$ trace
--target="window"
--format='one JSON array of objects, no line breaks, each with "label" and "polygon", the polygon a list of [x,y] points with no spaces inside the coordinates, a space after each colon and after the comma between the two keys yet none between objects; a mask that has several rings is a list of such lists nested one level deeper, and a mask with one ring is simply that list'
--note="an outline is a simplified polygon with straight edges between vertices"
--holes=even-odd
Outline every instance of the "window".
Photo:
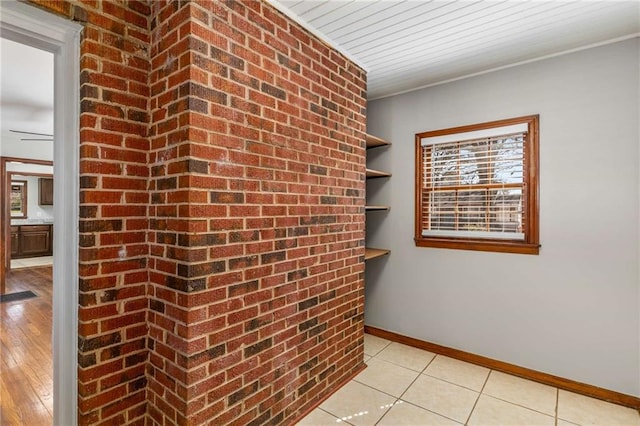
[{"label": "window", "polygon": [[538,116],[536,115],[416,134],[416,200],[415,241],[417,246],[533,254],[539,254],[538,209]]},{"label": "window", "polygon": [[15,180],[11,179],[10,204],[10,208],[11,218],[27,218],[27,181],[23,180]]}]

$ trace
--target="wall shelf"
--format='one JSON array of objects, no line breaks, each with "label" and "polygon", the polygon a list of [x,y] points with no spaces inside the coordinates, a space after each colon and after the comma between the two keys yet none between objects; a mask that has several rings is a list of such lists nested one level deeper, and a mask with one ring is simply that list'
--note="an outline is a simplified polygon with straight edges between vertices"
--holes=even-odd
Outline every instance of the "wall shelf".
[{"label": "wall shelf", "polygon": [[387,255],[390,253],[390,250],[386,249],[371,248],[367,247],[365,249],[365,261],[373,259]]},{"label": "wall shelf", "polygon": [[387,146],[391,144],[391,143],[385,140],[372,135],[367,134],[366,137],[366,148],[368,149],[383,146]]},{"label": "wall shelf", "polygon": [[377,178],[391,177],[391,174],[386,172],[370,169],[366,168],[366,178],[370,179]]},{"label": "wall shelf", "polygon": [[390,206],[386,205],[366,205],[365,208],[366,211],[373,211],[390,210]]},{"label": "wall shelf", "polygon": [[[367,134],[366,137],[366,149],[389,146],[391,143],[385,140],[375,136]],[[365,261],[388,255],[391,250],[377,248],[365,247]],[[366,179],[385,178],[391,177],[391,173],[366,168]],[[365,206],[365,212],[374,211],[383,211],[391,209],[389,205],[378,205],[370,204]]]}]

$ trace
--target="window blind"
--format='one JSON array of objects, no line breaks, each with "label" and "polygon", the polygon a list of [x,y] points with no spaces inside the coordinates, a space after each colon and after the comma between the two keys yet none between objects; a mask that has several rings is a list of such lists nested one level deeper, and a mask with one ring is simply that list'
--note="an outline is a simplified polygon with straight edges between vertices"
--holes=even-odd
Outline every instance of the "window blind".
[{"label": "window blind", "polygon": [[425,138],[421,140],[423,158],[422,235],[433,237],[456,237],[524,240],[526,199],[524,190],[525,146],[527,135],[527,124]]}]

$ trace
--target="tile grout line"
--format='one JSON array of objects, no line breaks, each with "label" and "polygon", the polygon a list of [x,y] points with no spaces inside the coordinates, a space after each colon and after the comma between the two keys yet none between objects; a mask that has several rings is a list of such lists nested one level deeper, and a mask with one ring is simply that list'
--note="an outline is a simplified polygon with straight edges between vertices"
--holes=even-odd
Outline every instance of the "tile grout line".
[{"label": "tile grout line", "polygon": [[[437,355],[434,355],[430,361],[426,365],[406,388],[399,397],[393,397],[397,399],[393,404],[378,420],[374,425],[375,426],[379,424],[382,420],[389,412],[393,406],[399,402],[397,401],[403,401],[402,397],[408,390],[416,381],[420,376],[425,369],[431,364]],[[391,342],[380,351],[373,357],[375,358],[385,349],[390,346],[394,342]],[[382,390],[376,389],[377,390],[384,393]],[[380,359],[378,360],[385,361]],[[414,371],[414,370],[408,369]],[[405,368],[407,367],[402,367]]]},{"label": "tile grout line", "polygon": [[[392,361],[385,360],[377,357],[394,342],[391,342],[371,357],[383,362],[387,362],[396,366],[418,373],[416,377],[408,386],[401,395],[397,397],[367,384],[361,382],[354,378],[355,381],[374,390],[378,391],[396,399],[393,405],[397,404],[400,399],[403,402],[451,420],[457,422],[458,421],[408,401],[402,400],[402,398],[406,393],[414,384],[421,375],[423,375],[445,383],[475,392],[479,394],[464,425],[468,423],[479,401],[480,396],[484,395],[488,397],[505,403],[517,407],[548,417],[554,418],[554,426],[557,426],[557,409],[559,388],[555,388],[556,392],[556,400],[555,415],[550,415],[549,413],[540,411],[527,406],[484,393],[487,383],[491,376],[496,370],[490,369],[480,390],[473,389],[429,374],[427,372],[428,367],[434,362],[438,356],[443,357],[443,356],[428,351],[420,350],[426,353],[434,355],[424,368],[418,371]],[[379,420],[375,424],[377,425],[387,414],[389,410],[387,410]],[[510,376],[512,374],[504,373]]]},{"label": "tile grout line", "polygon": [[[542,412],[520,404],[497,397],[496,397],[483,393],[492,372],[496,371],[492,369],[488,369],[489,373],[485,379],[483,385],[479,391],[475,389],[471,388],[428,374],[426,371],[439,355],[440,354],[435,354],[427,364],[419,373],[418,375],[405,390],[398,399],[405,403],[433,413],[437,415],[451,420],[457,423],[457,420],[448,417],[421,406],[401,399],[402,397],[421,375],[423,375],[461,388],[476,392],[478,396],[470,413],[465,424],[467,424],[476,407],[481,395],[485,395],[490,398],[498,400],[517,407],[549,417],[551,417],[548,413]],[[412,371],[418,371],[390,361],[384,360],[376,357],[380,354],[390,345],[387,345],[374,356],[370,358],[375,358]],[[373,389],[395,398],[395,396],[361,382],[357,382],[372,389]],[[385,415],[389,412],[387,411],[376,423],[380,422]],[[423,352],[432,354],[428,351]],[[558,390],[556,387],[556,393]]]},{"label": "tile grout line", "polygon": [[323,409],[318,406],[317,409],[333,417],[337,420],[336,423],[342,423],[346,424],[350,426],[355,426],[352,424],[345,420],[342,420],[342,418],[338,417],[331,413]]},{"label": "tile grout line", "polygon": [[558,421],[559,397],[559,388],[556,388],[556,395],[555,414],[555,421],[554,425],[557,426],[558,426]]},{"label": "tile grout line", "polygon": [[[383,393],[392,397],[392,398],[396,398],[396,397],[380,390],[359,381],[354,377],[349,382],[355,382],[359,384],[370,388],[376,391]],[[337,419],[341,422],[351,425],[353,425],[341,417],[334,414],[333,413],[323,409],[320,406],[317,408],[329,414]],[[392,342],[387,340],[388,343],[374,354],[375,355],[370,355],[365,353],[363,354],[370,357],[370,359],[376,358],[376,356],[389,346],[390,346]],[[379,422],[386,413],[386,411],[378,421]]]},{"label": "tile grout line", "polygon": [[453,381],[446,380],[442,378],[425,373],[421,373],[424,374],[424,375],[442,382],[449,384],[468,390],[472,391],[476,393],[481,393],[478,390],[452,382]]},{"label": "tile grout line", "polygon": [[[432,361],[429,361],[426,368],[425,366],[422,370],[418,370],[411,368],[405,366],[393,361],[384,359],[378,359],[381,361],[387,362],[394,365],[395,366],[401,367],[414,372],[418,372],[419,374],[423,374],[423,371],[430,365]],[[422,351],[433,355],[432,360],[437,356],[437,354],[427,351],[420,350]]]},{"label": "tile grout line", "polygon": [[[321,408],[319,406],[315,409],[318,409],[330,415],[336,419],[337,420],[336,423],[343,423],[353,426],[352,424],[345,420],[343,420],[343,418],[331,412]],[[308,415],[304,417],[306,418]]]},{"label": "tile grout line", "polygon": [[475,410],[480,397],[482,395],[491,374],[491,373],[495,370],[489,369],[489,373],[488,373],[480,390],[472,408],[464,424],[464,425],[468,425],[468,423],[470,420],[472,415]]},{"label": "tile grout line", "polygon": [[[422,375],[446,383],[465,389],[467,389],[477,393],[477,397],[469,414],[464,425],[468,425],[476,409],[479,402],[479,398],[483,395],[493,400],[500,401],[511,406],[516,407],[547,417],[552,417],[554,426],[558,426],[561,420],[559,416],[559,394],[560,388],[553,386],[547,385],[555,390],[555,405],[553,414],[535,409],[528,406],[485,393],[490,378],[497,373],[504,374],[511,377],[517,378],[519,377],[509,373],[503,373],[488,367],[489,372],[484,380],[483,384],[480,391],[428,374],[427,370],[436,360],[439,355],[442,358],[448,358],[440,354],[435,354],[429,351],[423,349],[417,348],[424,355],[430,354],[432,356],[423,369],[414,369],[393,360],[382,359],[380,356],[386,349],[390,348],[392,343],[400,343],[383,339],[387,342],[373,355],[364,354],[369,357],[369,360],[374,358],[378,361],[387,362],[392,365],[417,374],[415,378],[407,385],[402,393],[398,397],[375,387],[359,381],[354,378],[353,381],[372,390],[388,396],[394,400],[388,407],[384,413],[372,424],[379,425],[394,406],[400,403],[405,403],[409,405],[436,415],[445,419],[449,419],[457,424],[461,424],[456,420],[426,408],[420,405],[402,399],[410,389]],[[327,413],[346,424],[350,423],[324,410],[321,410]]]},{"label": "tile grout line", "polygon": [[[452,421],[458,424],[462,424],[456,420],[411,402],[403,400],[402,398],[411,387],[418,379],[423,374],[429,377],[433,377],[423,373],[430,366],[439,354],[432,354],[434,355],[424,368],[420,371],[416,377],[407,387],[398,398],[385,392],[381,390],[365,384],[360,382],[357,382],[373,389],[396,398],[396,400],[392,406],[381,417],[374,425],[374,426],[378,425],[381,420],[387,415],[391,408],[395,405],[400,401],[402,402],[434,414],[441,417]],[[393,364],[412,371],[417,371],[399,365],[394,363]],[[430,353],[432,352],[424,351]],[[434,377],[436,379],[441,380],[439,379]],[[382,351],[378,352],[381,353]]]},{"label": "tile grout line", "polygon": [[[393,343],[393,342],[390,341],[386,339],[379,338],[377,339],[386,340],[387,342],[387,343],[373,355],[369,355],[365,353],[363,354],[369,356],[372,358],[376,357],[379,354]],[[378,336],[374,336],[372,337],[376,337]],[[371,334],[370,336],[372,336]]]},{"label": "tile grout line", "polygon": [[555,415],[552,415],[517,403],[492,395],[483,393],[482,395],[495,400],[498,401],[503,402],[512,406],[524,409],[525,410],[555,419]]},{"label": "tile grout line", "polygon": [[[482,394],[488,397],[523,409],[539,414],[543,415],[547,417],[551,417],[555,418],[557,415],[557,408],[558,398],[557,396],[559,389],[549,385],[544,385],[554,388],[556,391],[556,399],[555,412],[553,415],[528,406],[505,399],[504,398],[489,394],[484,394],[484,389],[483,387]],[[508,375],[514,377],[519,378],[515,376],[495,370],[491,370],[491,372],[495,372]]]}]

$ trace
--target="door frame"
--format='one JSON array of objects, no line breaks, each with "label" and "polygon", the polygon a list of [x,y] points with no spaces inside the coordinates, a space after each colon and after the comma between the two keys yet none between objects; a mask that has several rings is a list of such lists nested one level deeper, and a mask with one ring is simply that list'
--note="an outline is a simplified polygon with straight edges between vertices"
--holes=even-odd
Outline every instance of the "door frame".
[{"label": "door frame", "polygon": [[[54,191],[56,195],[54,206],[54,234],[53,249],[54,253],[53,282],[53,325],[52,329],[54,425],[77,424],[78,391],[77,386],[78,293],[79,154],[80,50],[80,34],[83,28],[79,24],[21,2],[2,0],[0,4],[0,36],[24,44],[54,53]],[[0,265],[0,273],[4,275],[4,268]]]},{"label": "door frame", "polygon": [[11,216],[9,210],[8,200],[12,175],[40,176],[44,177],[48,176],[53,178],[53,175],[43,173],[12,171],[7,170],[7,163],[17,163],[48,166],[53,166],[53,161],[10,157],[0,157],[0,187],[6,195],[0,198],[0,228],[2,228],[2,232],[0,232],[0,236],[4,235],[4,239],[0,239],[5,244],[0,244],[0,253],[4,253],[0,258],[3,262],[0,266],[0,294],[5,294],[5,284],[6,272],[10,270],[11,256],[11,252],[10,248],[11,242],[10,236]]}]

